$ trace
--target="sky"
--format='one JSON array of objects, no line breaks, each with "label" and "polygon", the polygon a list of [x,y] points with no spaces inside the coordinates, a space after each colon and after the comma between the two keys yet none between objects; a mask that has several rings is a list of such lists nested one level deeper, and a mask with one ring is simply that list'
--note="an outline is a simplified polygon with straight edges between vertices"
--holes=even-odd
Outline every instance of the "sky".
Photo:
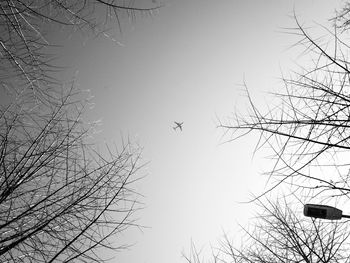
[{"label": "sky", "polygon": [[[116,36],[117,43],[105,38],[88,39],[84,41],[75,36],[64,40],[64,51],[61,59],[73,70],[78,72],[77,77],[79,88],[90,90],[95,106],[89,110],[89,119],[101,120],[100,133],[96,136],[96,141],[111,143],[120,141],[120,133],[128,136],[143,147],[143,162],[149,162],[142,173],[148,175],[134,186],[143,195],[144,209],[137,214],[138,222],[146,227],[142,231],[130,229],[123,234],[120,240],[135,244],[130,249],[117,253],[115,262],[128,262],[167,263],[185,262],[180,253],[188,251],[192,240],[200,247],[208,248],[220,238],[224,231],[237,238],[242,234],[239,224],[244,226],[254,214],[254,205],[243,203],[250,200],[252,193],[259,194],[264,190],[266,179],[260,175],[268,165],[263,153],[258,153],[253,159],[253,151],[257,137],[248,136],[234,142],[224,143],[229,137],[222,138],[223,131],[216,128],[218,117],[224,119],[237,109],[243,112],[247,105],[241,85],[244,81],[258,104],[267,102],[264,92],[282,87],[280,79],[281,73],[294,69],[299,52],[288,48],[298,40],[294,35],[285,34],[287,28],[296,27],[292,17],[294,9],[302,24],[317,28],[316,22],[326,26],[341,1],[311,0],[224,0],[220,1],[198,0],[167,0],[161,10],[150,17],[138,18],[124,27],[122,33]],[[184,122],[182,132],[173,130],[174,121]]]}]

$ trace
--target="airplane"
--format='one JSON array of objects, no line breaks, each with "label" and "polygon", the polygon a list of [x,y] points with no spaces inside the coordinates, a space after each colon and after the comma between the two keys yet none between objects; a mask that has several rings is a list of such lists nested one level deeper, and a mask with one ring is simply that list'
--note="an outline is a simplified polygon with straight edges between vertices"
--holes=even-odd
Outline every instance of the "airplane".
[{"label": "airplane", "polygon": [[176,125],[176,126],[172,128],[175,130],[178,128],[182,131],[182,126],[184,122],[179,123],[179,122],[174,121],[174,122]]}]

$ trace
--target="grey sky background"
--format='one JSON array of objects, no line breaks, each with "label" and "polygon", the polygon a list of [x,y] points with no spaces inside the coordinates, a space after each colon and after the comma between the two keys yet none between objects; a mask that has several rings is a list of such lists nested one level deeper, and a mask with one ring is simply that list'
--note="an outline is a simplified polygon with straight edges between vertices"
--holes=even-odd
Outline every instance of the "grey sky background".
[{"label": "grey sky background", "polygon": [[[143,173],[148,175],[137,183],[137,189],[144,197],[145,208],[137,214],[139,224],[147,226],[143,231],[131,230],[124,233],[120,240],[136,244],[130,249],[119,253],[115,262],[128,262],[167,263],[183,262],[180,252],[189,250],[191,239],[200,247],[204,245],[208,248],[226,231],[239,242],[240,235],[238,223],[245,225],[254,213],[254,206],[240,203],[249,200],[251,192],[258,194],[264,190],[265,178],[258,175],[268,166],[262,152],[252,159],[255,138],[251,136],[232,143],[220,145],[222,132],[216,128],[216,116],[225,119],[238,107],[243,113],[246,105],[240,85],[245,80],[256,101],[263,104],[266,100],[264,92],[282,87],[280,79],[281,70],[288,73],[290,69],[296,69],[294,62],[298,55],[297,49],[287,49],[298,40],[295,36],[281,33],[287,27],[296,27],[292,17],[294,8],[299,19],[307,25],[316,27],[315,21],[326,26],[330,24],[328,20],[341,1],[312,0],[284,1],[232,0],[212,1],[206,0],[168,0],[158,14],[152,17],[138,18],[135,23],[127,24],[116,38],[118,43],[104,38],[90,39],[82,44],[80,36],[61,40],[65,46],[61,59],[70,69],[79,71],[77,78],[80,88],[91,90],[95,107],[88,112],[88,119],[101,121],[100,132],[96,138],[99,143],[119,142],[121,132],[144,147],[144,162],[150,161]],[[183,132],[172,130],[173,121],[184,121]]]}]

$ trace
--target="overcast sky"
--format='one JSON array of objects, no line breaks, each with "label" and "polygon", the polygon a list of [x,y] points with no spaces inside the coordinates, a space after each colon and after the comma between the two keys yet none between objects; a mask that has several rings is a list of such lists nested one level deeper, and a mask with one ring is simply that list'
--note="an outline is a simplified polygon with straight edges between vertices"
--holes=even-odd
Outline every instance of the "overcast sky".
[{"label": "overcast sky", "polygon": [[[144,162],[150,161],[143,173],[148,176],[137,184],[137,190],[144,195],[145,208],[137,214],[140,224],[147,226],[143,231],[130,230],[124,233],[123,240],[136,244],[128,250],[117,255],[118,262],[127,263],[139,262],[156,263],[168,263],[183,262],[181,251],[188,251],[191,239],[201,248],[202,244],[207,248],[221,236],[224,230],[239,239],[238,223],[245,225],[254,213],[254,206],[240,203],[249,200],[250,194],[263,192],[265,179],[259,176],[266,165],[260,155],[253,158],[254,137],[248,137],[223,145],[222,132],[216,128],[216,117],[225,118],[235,110],[235,104],[244,112],[244,99],[240,85],[245,81],[259,103],[264,101],[264,91],[281,88],[280,73],[292,69],[298,53],[288,48],[298,40],[295,36],[281,33],[286,28],[295,26],[292,16],[294,8],[300,21],[311,27],[316,27],[315,21],[327,26],[339,1],[303,0],[298,1],[286,0],[223,0],[219,1],[199,0],[168,0],[160,11],[152,17],[140,18],[125,27],[117,37],[119,44],[104,38],[89,40],[84,45],[76,38],[66,40],[64,53],[61,58],[73,69],[79,71],[78,81],[81,88],[91,90],[95,107],[89,111],[89,119],[102,119],[101,132],[97,138],[100,142],[119,142],[121,133],[127,134],[144,148]],[[173,130],[173,121],[183,121],[183,132]]]}]

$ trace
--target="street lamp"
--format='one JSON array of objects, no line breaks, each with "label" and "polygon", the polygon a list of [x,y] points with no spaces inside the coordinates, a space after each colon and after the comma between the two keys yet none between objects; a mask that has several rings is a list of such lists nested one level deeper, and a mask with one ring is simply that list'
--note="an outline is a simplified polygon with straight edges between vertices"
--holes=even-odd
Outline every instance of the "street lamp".
[{"label": "street lamp", "polygon": [[304,215],[310,217],[325,219],[334,220],[338,220],[342,218],[350,218],[350,216],[348,215],[343,215],[341,210],[331,206],[312,204],[305,204],[304,207]]}]

